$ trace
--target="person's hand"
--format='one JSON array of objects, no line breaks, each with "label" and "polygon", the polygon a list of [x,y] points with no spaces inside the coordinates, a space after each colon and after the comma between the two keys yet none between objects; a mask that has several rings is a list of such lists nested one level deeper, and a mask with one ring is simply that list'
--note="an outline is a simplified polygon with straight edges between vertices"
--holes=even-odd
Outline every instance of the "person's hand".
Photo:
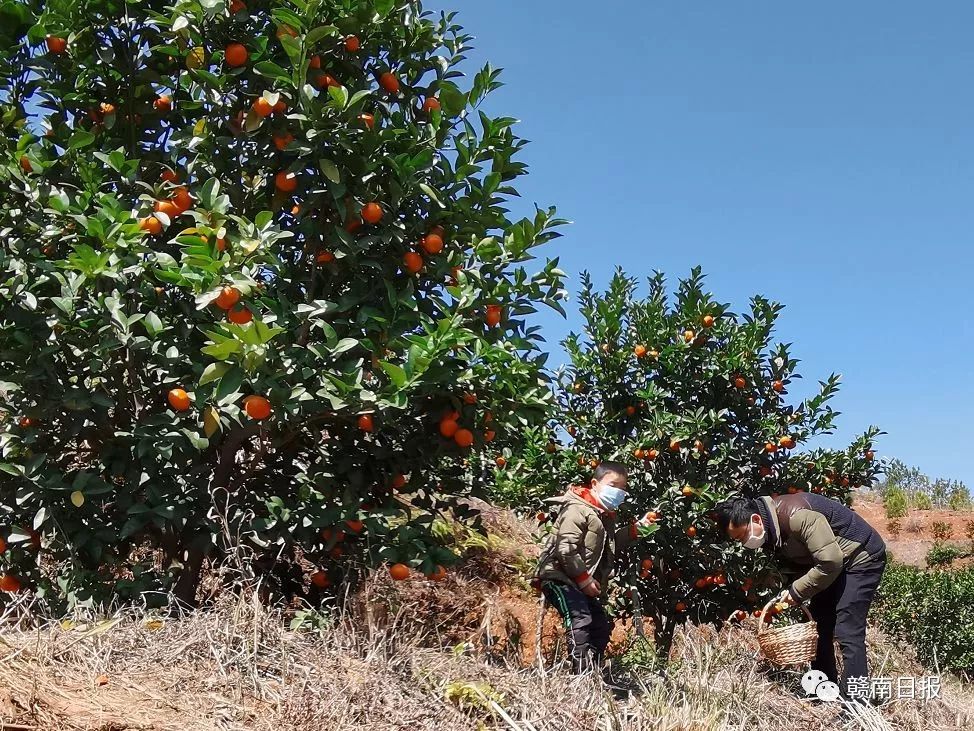
[{"label": "person's hand", "polygon": [[785,603],[790,607],[798,605],[797,604],[789,589],[785,589],[781,594],[776,600],[777,603]]},{"label": "person's hand", "polygon": [[591,598],[597,598],[601,592],[601,588],[599,582],[593,579],[583,587],[580,590],[587,596]]}]

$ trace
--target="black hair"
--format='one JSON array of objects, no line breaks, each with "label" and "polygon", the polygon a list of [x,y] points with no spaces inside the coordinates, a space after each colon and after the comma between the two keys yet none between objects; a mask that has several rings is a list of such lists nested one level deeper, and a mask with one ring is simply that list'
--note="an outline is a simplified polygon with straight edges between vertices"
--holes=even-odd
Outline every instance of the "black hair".
[{"label": "black hair", "polygon": [[600,481],[608,474],[613,473],[624,477],[628,477],[628,468],[622,463],[611,461],[602,461],[595,469],[593,475],[593,480]]},{"label": "black hair", "polygon": [[739,526],[747,525],[753,514],[759,513],[759,503],[757,499],[734,497],[715,505],[716,522],[722,532],[726,533],[730,525]]}]

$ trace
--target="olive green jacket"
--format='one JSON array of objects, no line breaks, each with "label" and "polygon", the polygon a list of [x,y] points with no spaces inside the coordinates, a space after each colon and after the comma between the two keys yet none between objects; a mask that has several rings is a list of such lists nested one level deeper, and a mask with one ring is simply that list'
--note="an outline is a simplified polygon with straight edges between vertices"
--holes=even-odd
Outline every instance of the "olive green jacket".
[{"label": "olive green jacket", "polygon": [[592,579],[598,581],[603,592],[612,573],[616,554],[627,547],[636,536],[636,525],[631,523],[617,528],[615,514],[595,505],[587,488],[572,488],[561,497],[548,501],[561,508],[552,531],[542,550],[535,576],[539,581],[555,581],[584,588]]},{"label": "olive green jacket", "polygon": [[868,562],[882,560],[885,555],[885,545],[878,533],[856,513],[839,502],[817,494],[800,493],[793,495],[783,495],[775,498],[762,497],[762,518],[767,525],[770,517],[770,533],[767,545],[781,563],[782,572],[796,577],[790,587],[790,592],[796,600],[807,601],[833,583],[842,571],[862,566]]}]

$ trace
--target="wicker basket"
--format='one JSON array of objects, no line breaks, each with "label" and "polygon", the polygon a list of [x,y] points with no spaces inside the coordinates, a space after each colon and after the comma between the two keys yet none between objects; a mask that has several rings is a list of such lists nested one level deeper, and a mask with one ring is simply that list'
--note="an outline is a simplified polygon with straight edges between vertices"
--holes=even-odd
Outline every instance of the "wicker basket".
[{"label": "wicker basket", "polygon": [[817,626],[805,605],[801,606],[809,621],[805,623],[773,628],[765,626],[765,618],[770,607],[777,601],[776,597],[766,604],[759,618],[757,638],[761,649],[767,658],[773,663],[780,666],[799,665],[813,660],[816,654],[818,638]]}]

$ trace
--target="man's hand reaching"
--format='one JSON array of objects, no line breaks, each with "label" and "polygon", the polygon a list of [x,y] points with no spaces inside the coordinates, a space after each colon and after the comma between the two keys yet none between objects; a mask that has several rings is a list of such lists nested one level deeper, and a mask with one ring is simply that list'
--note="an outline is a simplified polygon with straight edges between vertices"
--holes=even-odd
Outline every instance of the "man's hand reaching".
[{"label": "man's hand reaching", "polygon": [[587,596],[591,598],[597,598],[601,592],[601,588],[599,582],[593,579],[583,587],[581,587],[581,591]]}]

